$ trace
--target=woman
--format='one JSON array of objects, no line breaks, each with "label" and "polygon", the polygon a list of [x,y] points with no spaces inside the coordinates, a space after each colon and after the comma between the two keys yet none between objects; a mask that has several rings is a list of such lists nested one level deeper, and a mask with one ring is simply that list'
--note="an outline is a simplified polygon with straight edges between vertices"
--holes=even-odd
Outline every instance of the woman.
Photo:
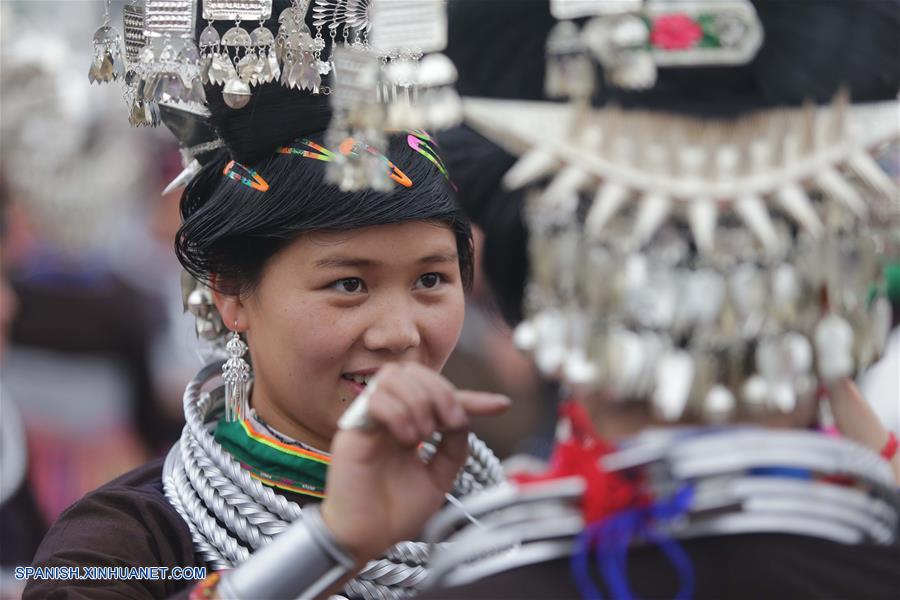
[{"label": "woman", "polygon": [[[468,458],[470,467],[455,485],[462,493],[496,479],[499,469],[489,450],[468,438],[469,416],[500,413],[510,402],[505,396],[458,390],[439,374],[461,333],[465,290],[472,280],[473,256],[470,225],[455,203],[453,190],[424,131],[394,133],[383,152],[357,138],[326,145],[327,99],[268,84],[256,88],[251,104],[238,111],[228,107],[220,87],[207,86],[210,122],[225,149],[203,154],[204,167],[185,190],[175,252],[188,272],[211,289],[211,302],[204,302],[202,290],[192,296],[192,309],[223,324],[231,357],[224,367],[226,416],[222,416],[221,387],[201,396],[200,389],[222,366],[213,363],[188,388],[185,398],[188,427],[166,461],[153,461],[86,496],[65,512],[49,532],[35,558],[33,567],[167,567],[168,573],[95,571],[60,579],[61,570],[32,572],[24,597],[188,597],[197,576],[179,577],[175,567],[227,568],[253,576],[260,568],[241,569],[252,550],[265,546],[294,520],[322,522],[355,561],[354,574],[398,539],[415,539],[419,524],[442,504]],[[347,595],[369,597],[411,587],[423,578],[427,549],[408,543],[347,587]],[[340,160],[370,165],[372,157],[381,177],[391,177],[389,190],[342,191],[328,180],[327,170]],[[336,439],[337,423],[351,401],[364,391],[369,401],[371,426]],[[283,593],[258,577],[240,596],[280,597]],[[290,589],[300,595],[311,582]],[[339,456],[340,469],[328,467]],[[470,460],[470,448],[481,454]]]},{"label": "woman", "polygon": [[[213,286],[217,309],[232,331],[246,334],[254,372],[249,419],[238,424],[221,421],[214,435],[249,471],[300,504],[346,494],[339,504],[322,503],[323,518],[339,531],[341,523],[353,527],[364,557],[388,547],[387,539],[412,538],[417,532],[397,523],[399,513],[431,514],[442,502],[466,456],[468,415],[496,413],[508,405],[507,398],[457,390],[438,374],[457,341],[463,318],[463,290],[471,276],[472,258],[468,224],[456,208],[445,177],[407,146],[405,137],[393,143],[387,156],[413,181],[412,187],[392,193],[341,193],[323,182],[325,164],[277,152],[252,167],[270,186],[265,194],[222,175],[228,156],[212,162],[185,194],[185,223],[178,235],[183,264]],[[35,566],[187,566],[204,564],[195,552],[186,526],[162,493],[162,461],[155,461],[91,494],[68,510],[49,533],[35,559]],[[349,403],[378,373],[378,388],[372,395],[372,417],[387,429],[358,434],[344,442],[347,468],[336,493],[324,488],[328,454],[341,451],[332,445],[338,419]],[[25,596],[44,597],[55,584],[63,583],[67,597],[78,597],[81,584],[91,598],[104,591],[156,598],[178,590],[166,581],[108,582],[48,582],[33,582]],[[416,446],[440,430],[445,435],[427,469],[417,456]],[[371,489],[391,508],[380,514],[372,509],[379,504],[354,490]],[[273,458],[264,451],[276,444],[282,452]],[[421,491],[412,498],[404,492],[408,485]],[[434,492],[422,493],[423,478]],[[281,472],[276,482],[263,473]]]}]

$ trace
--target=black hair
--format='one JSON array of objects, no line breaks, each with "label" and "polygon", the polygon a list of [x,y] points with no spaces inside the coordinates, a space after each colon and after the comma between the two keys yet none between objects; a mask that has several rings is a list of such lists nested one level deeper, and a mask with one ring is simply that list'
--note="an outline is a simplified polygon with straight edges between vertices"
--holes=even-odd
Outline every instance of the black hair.
[{"label": "black hair", "polygon": [[[262,192],[226,177],[222,173],[230,157],[225,151],[208,163],[185,191],[181,204],[183,224],[176,237],[176,254],[186,270],[199,280],[209,284],[215,274],[217,291],[233,295],[248,293],[256,285],[267,261],[304,232],[346,231],[370,226],[422,221],[444,225],[452,231],[456,239],[462,281],[467,289],[471,284],[473,273],[473,253],[470,223],[458,206],[449,183],[433,164],[408,146],[406,135],[392,137],[386,153],[390,160],[412,180],[412,188],[399,187],[387,192],[371,190],[345,192],[325,181],[326,162],[292,155],[275,153],[250,166],[269,184],[268,191]],[[311,137],[321,143],[321,133]]]},{"label": "black hair", "polygon": [[[660,69],[656,86],[643,92],[626,91],[600,86],[592,102],[598,105],[606,104],[714,119],[738,117],[742,114],[767,108],[829,102],[841,88],[848,90],[853,102],[894,99],[900,87],[900,0],[752,0],[763,26],[765,40],[756,57],[747,65],[721,67]],[[529,100],[543,100],[546,36],[556,22],[549,13],[549,0],[450,0],[447,54],[459,69],[458,91],[465,96]],[[520,318],[527,271],[527,234],[522,223],[523,193],[503,191],[499,180],[516,159],[478,133],[465,129],[438,136],[444,148],[443,156],[472,220],[486,232],[483,267],[502,314],[514,325]]]},{"label": "black hair", "polygon": [[481,255],[481,265],[497,308],[504,319],[512,325],[523,318],[521,295],[528,275],[527,232],[520,209],[524,201],[524,189],[510,190],[501,189],[499,181],[515,162],[514,157],[467,126],[463,125],[437,134],[446,166],[458,186],[460,203],[473,222],[484,231],[484,246]]}]

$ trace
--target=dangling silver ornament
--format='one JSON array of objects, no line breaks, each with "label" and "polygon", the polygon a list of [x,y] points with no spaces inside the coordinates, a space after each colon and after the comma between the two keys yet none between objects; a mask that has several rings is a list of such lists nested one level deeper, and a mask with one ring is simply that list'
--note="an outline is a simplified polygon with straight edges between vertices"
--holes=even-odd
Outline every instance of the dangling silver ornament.
[{"label": "dangling silver ornament", "polygon": [[204,84],[211,83],[216,83],[211,79],[210,70],[216,58],[220,51],[220,37],[218,32],[210,23],[201,33],[198,39],[198,43],[201,55],[200,64],[200,75]]},{"label": "dangling silver ornament", "polygon": [[[250,32],[251,42],[254,48],[252,55],[253,60],[255,63],[252,73],[251,85],[255,85],[259,83],[268,83],[276,79],[280,74],[280,70],[277,65],[277,61],[270,60],[270,56],[274,57],[274,51],[275,37],[269,29],[262,25]],[[275,65],[274,71],[272,65],[273,61]]]},{"label": "dangling silver ornament", "polygon": [[202,30],[202,32],[198,39],[199,47],[204,51],[218,46],[221,42],[220,36],[216,28],[210,24]]},{"label": "dangling silver ornament", "polygon": [[[213,59],[213,65],[210,70],[210,80],[213,80],[213,69],[216,69],[215,76],[218,82],[220,76],[224,75],[223,99],[230,108],[241,109],[249,103],[252,92],[249,83],[255,68],[254,54],[251,52],[252,40],[250,35],[240,24],[236,24],[222,35],[221,40],[222,51]],[[237,60],[237,64],[231,60],[232,54]]]},{"label": "dangling silver ornament", "polygon": [[182,90],[181,101],[188,102],[205,103],[205,94],[202,88],[201,54],[197,45],[191,38],[184,38],[182,41],[182,47],[179,51],[177,60],[180,65],[180,74],[183,85]]},{"label": "dangling silver ornament", "polygon": [[268,79],[269,82],[278,81],[281,76],[281,68],[276,56],[276,51],[274,46],[269,48],[266,58],[267,63]]},{"label": "dangling silver ornament", "polygon": [[125,65],[123,57],[122,42],[119,32],[108,24],[108,15],[106,23],[95,32],[93,39],[93,58],[88,74],[90,83],[104,83],[118,80],[125,75]]},{"label": "dangling silver ornament", "polygon": [[233,109],[240,109],[246,106],[250,100],[252,92],[249,84],[237,76],[226,81],[223,90],[223,99],[228,106]]},{"label": "dangling silver ornament", "polygon": [[703,415],[707,422],[714,423],[720,423],[728,421],[732,416],[736,407],[736,402],[734,396],[728,388],[720,384],[716,384],[711,387],[704,400],[703,407]]},{"label": "dangling silver ornament", "polygon": [[518,349],[524,352],[531,352],[536,348],[539,341],[538,332],[534,324],[529,320],[524,320],[516,326],[513,332],[513,343]]},{"label": "dangling silver ornament", "polygon": [[689,398],[694,377],[694,363],[689,353],[682,350],[670,350],[656,363],[655,376],[655,389],[653,395],[653,405],[657,413],[667,422],[677,421],[683,414]]},{"label": "dangling silver ornament", "polygon": [[235,68],[227,54],[216,53],[212,55],[210,67],[208,69],[208,79],[211,84],[218,85],[222,85],[229,81],[238,77]]},{"label": "dangling silver ornament", "polygon": [[243,81],[253,86],[257,83],[261,69],[261,65],[254,53],[251,52],[242,57],[235,66],[238,77]]},{"label": "dangling silver ornament", "polygon": [[233,331],[231,337],[225,346],[229,357],[223,366],[223,378],[226,384],[225,394],[226,398],[226,421],[235,421],[243,420],[249,414],[249,405],[246,390],[246,384],[249,380],[250,372],[250,366],[243,358],[247,350],[247,346],[241,339],[237,332]]},{"label": "dangling silver ornament", "polygon": [[592,386],[597,383],[600,374],[596,364],[588,358],[582,349],[577,349],[570,352],[563,365],[563,375],[566,381],[571,384],[577,386]]},{"label": "dangling silver ornament", "polygon": [[814,334],[814,339],[816,354],[816,361],[820,375],[826,383],[832,383],[840,378],[852,375],[854,367],[853,348],[854,336],[853,329],[847,321],[834,313],[830,313],[823,318],[816,327]]},{"label": "dangling silver ornament", "polygon": [[462,103],[453,85],[458,78],[457,69],[448,57],[440,53],[433,53],[423,58],[419,66],[418,83],[421,89],[420,100],[427,128],[431,130],[447,129],[456,125],[462,120]]},{"label": "dangling silver ornament", "polygon": [[279,17],[280,25],[277,38],[276,47],[281,56],[283,64],[280,82],[286,87],[311,91],[318,94],[321,83],[321,78],[319,61],[316,56],[317,50],[321,52],[324,42],[314,39],[308,26],[305,21],[305,14],[308,7],[307,3],[297,7],[290,7],[284,10]]}]

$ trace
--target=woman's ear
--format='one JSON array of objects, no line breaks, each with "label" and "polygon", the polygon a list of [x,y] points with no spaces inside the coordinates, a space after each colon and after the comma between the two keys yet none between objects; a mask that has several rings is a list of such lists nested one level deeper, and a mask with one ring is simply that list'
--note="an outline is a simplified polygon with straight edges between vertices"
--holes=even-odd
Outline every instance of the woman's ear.
[{"label": "woman's ear", "polygon": [[226,328],[232,331],[242,332],[247,330],[249,325],[247,322],[247,311],[240,297],[241,296],[225,294],[219,291],[218,278],[215,274],[210,277],[210,286],[212,290],[213,298],[215,304]]}]

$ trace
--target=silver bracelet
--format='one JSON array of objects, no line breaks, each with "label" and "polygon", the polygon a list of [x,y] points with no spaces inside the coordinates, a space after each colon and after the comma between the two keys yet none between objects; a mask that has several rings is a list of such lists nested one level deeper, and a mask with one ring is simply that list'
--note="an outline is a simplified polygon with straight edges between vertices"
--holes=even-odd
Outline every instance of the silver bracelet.
[{"label": "silver bracelet", "polygon": [[302,519],[292,525],[269,544],[261,548],[236,569],[223,575],[216,589],[222,600],[235,600],[249,598],[317,598],[351,572],[356,564],[352,557],[340,547],[324,523],[318,506],[303,507]]}]

